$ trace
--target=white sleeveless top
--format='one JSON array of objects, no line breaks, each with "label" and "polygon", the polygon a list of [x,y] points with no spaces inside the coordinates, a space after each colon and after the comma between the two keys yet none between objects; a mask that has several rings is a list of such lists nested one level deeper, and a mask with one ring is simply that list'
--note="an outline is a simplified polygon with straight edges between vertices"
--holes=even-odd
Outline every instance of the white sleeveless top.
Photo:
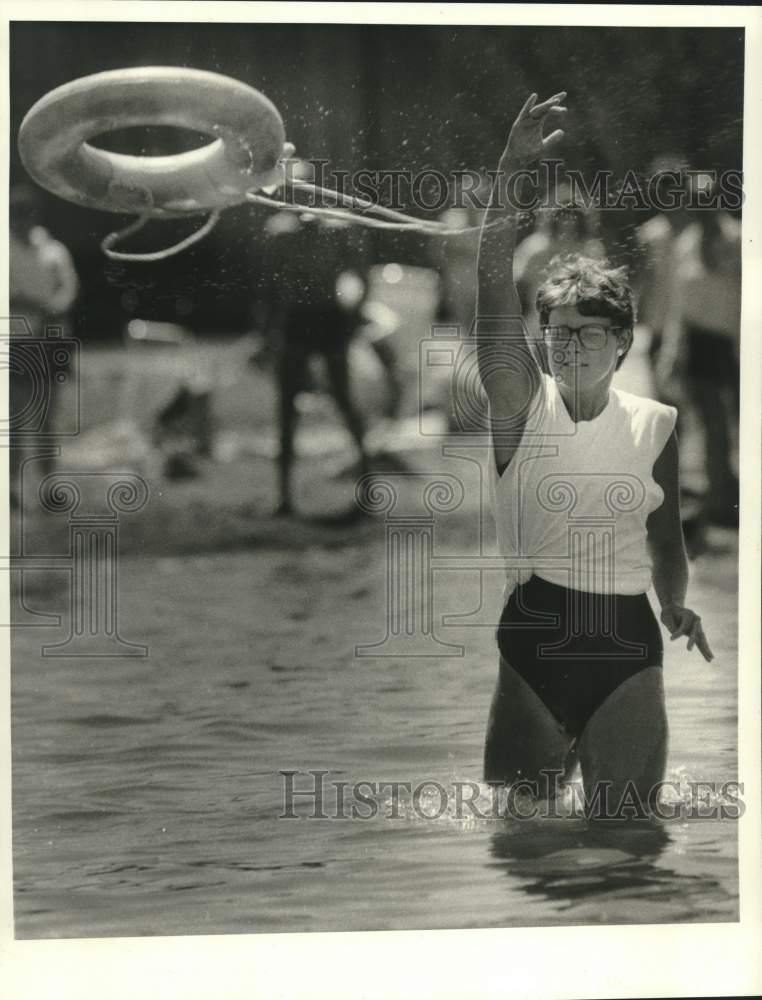
[{"label": "white sleeveless top", "polygon": [[653,478],[653,467],[675,426],[677,411],[672,407],[612,388],[605,409],[591,421],[572,422],[554,379],[544,374],[519,446],[507,469],[498,477],[493,449],[490,454],[490,490],[500,552],[505,561],[507,580],[505,602],[517,584],[526,582],[533,574],[560,586],[593,593],[642,594],[650,588],[652,566],[647,544],[646,519],[662,503],[665,495]]}]

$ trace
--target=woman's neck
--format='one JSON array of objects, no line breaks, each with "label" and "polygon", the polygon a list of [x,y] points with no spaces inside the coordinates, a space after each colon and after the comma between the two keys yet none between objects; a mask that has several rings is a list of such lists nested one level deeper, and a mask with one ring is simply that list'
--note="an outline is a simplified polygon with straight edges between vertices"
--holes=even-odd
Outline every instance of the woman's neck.
[{"label": "woman's neck", "polygon": [[605,409],[608,404],[610,385],[597,386],[586,392],[572,389],[559,382],[558,389],[564,404],[571,419],[574,423],[593,420]]}]

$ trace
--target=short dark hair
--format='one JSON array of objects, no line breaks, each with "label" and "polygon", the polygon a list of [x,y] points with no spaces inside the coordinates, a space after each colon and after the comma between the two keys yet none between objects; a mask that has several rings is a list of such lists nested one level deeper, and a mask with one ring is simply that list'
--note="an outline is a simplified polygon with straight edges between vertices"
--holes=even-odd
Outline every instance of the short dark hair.
[{"label": "short dark hair", "polygon": [[[603,316],[609,318],[619,326],[631,331],[635,321],[635,313],[633,293],[627,281],[627,268],[615,268],[605,259],[597,259],[575,254],[554,257],[548,266],[546,276],[537,293],[536,306],[541,325],[547,325],[552,309],[564,306],[575,306],[583,316]],[[616,368],[620,367],[630,347],[618,359]]]}]

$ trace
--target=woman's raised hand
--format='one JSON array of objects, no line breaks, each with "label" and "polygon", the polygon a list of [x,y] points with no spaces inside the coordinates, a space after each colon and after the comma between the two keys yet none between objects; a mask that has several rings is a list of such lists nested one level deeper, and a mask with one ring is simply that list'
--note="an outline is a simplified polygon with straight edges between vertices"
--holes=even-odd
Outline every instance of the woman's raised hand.
[{"label": "woman's raised hand", "polygon": [[687,650],[691,650],[694,645],[698,648],[705,660],[709,662],[714,658],[701,625],[701,618],[692,610],[676,604],[668,604],[663,607],[661,614],[661,620],[670,633],[671,641],[683,636],[688,636]]},{"label": "woman's raised hand", "polygon": [[564,133],[562,129],[556,129],[543,138],[543,131],[546,120],[555,121],[567,111],[560,103],[566,97],[566,92],[560,92],[541,103],[537,103],[538,97],[536,93],[531,94],[520,111],[511,129],[503,158],[509,160],[513,165],[523,166],[545,155],[551,147],[563,137]]}]

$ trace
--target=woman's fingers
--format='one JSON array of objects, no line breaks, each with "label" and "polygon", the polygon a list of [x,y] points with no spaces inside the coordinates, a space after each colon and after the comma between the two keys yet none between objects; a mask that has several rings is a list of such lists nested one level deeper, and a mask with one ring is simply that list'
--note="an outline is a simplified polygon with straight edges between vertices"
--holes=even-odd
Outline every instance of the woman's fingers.
[{"label": "woman's fingers", "polygon": [[699,619],[696,624],[695,631],[695,643],[697,647],[706,661],[710,662],[714,657],[705,635]]},{"label": "woman's fingers", "polygon": [[525,116],[529,114],[535,103],[538,96],[536,93],[532,93],[527,99],[517,117],[517,120],[521,120]]},{"label": "woman's fingers", "polygon": [[710,662],[714,657],[705,636],[701,622],[701,618],[689,609],[673,610],[673,606],[669,606],[669,610],[662,610],[662,621],[670,633],[670,639],[674,640],[684,636],[688,636],[687,650],[691,651],[696,646],[706,661]]},{"label": "woman's fingers", "polygon": [[696,618],[689,612],[677,618],[677,624],[670,636],[671,640],[673,640],[689,634]]},{"label": "woman's fingers", "polygon": [[557,129],[548,136],[543,139],[542,144],[544,148],[546,148],[555,143],[559,141],[565,134],[563,130]]},{"label": "woman's fingers", "polygon": [[694,625],[690,632],[688,641],[687,646],[687,650],[691,651],[696,641],[697,635],[697,625]]},{"label": "woman's fingers", "polygon": [[709,663],[713,658],[713,654],[710,648],[702,627],[701,620],[697,617],[694,621],[691,629],[687,648],[689,651],[693,649],[694,645],[698,648],[705,660]]},{"label": "woman's fingers", "polygon": [[540,104],[533,106],[529,112],[530,116],[535,118],[539,117],[551,109],[554,105],[558,105],[566,96],[566,92],[560,92]]}]

